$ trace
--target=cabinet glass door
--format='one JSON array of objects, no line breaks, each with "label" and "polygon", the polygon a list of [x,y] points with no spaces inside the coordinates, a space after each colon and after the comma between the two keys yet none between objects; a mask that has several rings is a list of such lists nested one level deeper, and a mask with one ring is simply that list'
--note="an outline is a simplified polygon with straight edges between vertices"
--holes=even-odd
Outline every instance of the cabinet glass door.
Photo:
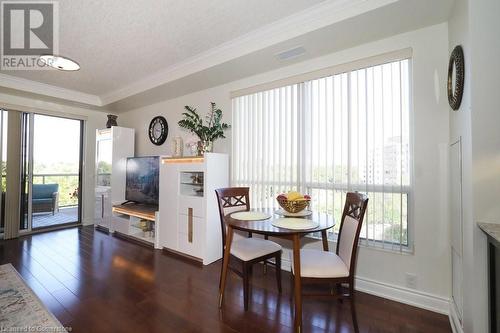
[{"label": "cabinet glass door", "polygon": [[6,197],[7,177],[7,134],[8,126],[7,128],[8,116],[8,111],[0,109],[0,145],[1,167],[1,188],[2,190],[0,206],[0,239],[4,238],[3,237],[5,224],[5,201]]},{"label": "cabinet glass door", "polygon": [[105,130],[103,131],[99,131],[97,135],[96,156],[96,163],[97,167],[96,174],[96,186],[102,186],[109,187],[111,184],[111,178],[112,156],[112,149],[111,130]]}]

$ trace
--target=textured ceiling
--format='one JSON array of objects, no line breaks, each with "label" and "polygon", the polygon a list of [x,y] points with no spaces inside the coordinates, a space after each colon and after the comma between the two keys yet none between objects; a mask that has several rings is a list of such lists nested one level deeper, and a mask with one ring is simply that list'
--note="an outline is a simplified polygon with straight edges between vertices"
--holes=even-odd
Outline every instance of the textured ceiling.
[{"label": "textured ceiling", "polygon": [[67,56],[79,62],[82,70],[70,73],[53,70],[49,71],[5,71],[2,73],[96,95],[101,95],[120,88],[210,49],[280,19],[322,2],[322,0],[150,0],[140,1],[106,0],[59,0],[60,22],[60,54]]},{"label": "textured ceiling", "polygon": [[[241,79],[332,53],[406,32],[441,23],[446,22],[454,2],[449,0],[403,0],[365,13],[281,42],[184,77],[158,86],[138,94],[133,95],[106,106],[108,110],[117,113],[123,112],[183,95]],[[306,53],[296,58],[280,61],[275,56],[278,52],[295,47],[299,44],[306,49]],[[312,70],[305,68],[305,72]]]}]

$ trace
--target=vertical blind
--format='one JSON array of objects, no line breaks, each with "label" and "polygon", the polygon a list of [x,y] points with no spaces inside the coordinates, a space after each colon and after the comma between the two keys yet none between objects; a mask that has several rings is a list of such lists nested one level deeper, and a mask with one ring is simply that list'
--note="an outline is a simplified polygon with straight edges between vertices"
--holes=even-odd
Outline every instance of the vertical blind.
[{"label": "vertical blind", "polygon": [[[278,194],[292,190],[310,194],[312,198],[312,209],[331,214],[340,222],[346,191],[358,191],[366,193],[370,199],[361,237],[366,245],[401,250],[406,249],[409,244],[409,198],[411,194],[410,149],[410,63],[409,58],[386,63],[233,98],[232,185],[237,186],[249,186],[251,190],[251,202],[253,207],[278,207],[275,198]],[[334,238],[340,224],[330,234]]]}]

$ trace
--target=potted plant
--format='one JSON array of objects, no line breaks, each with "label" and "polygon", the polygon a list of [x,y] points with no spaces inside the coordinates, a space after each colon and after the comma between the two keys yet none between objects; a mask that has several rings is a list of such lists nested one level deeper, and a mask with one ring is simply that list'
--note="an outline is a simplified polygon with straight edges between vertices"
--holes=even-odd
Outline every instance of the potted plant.
[{"label": "potted plant", "polygon": [[186,129],[197,135],[200,140],[198,143],[198,155],[203,155],[204,152],[213,152],[213,143],[216,139],[225,138],[224,131],[228,129],[229,125],[222,122],[222,110],[217,108],[215,103],[211,101],[211,109],[205,119],[207,123],[205,125],[203,120],[196,111],[196,109],[189,106],[185,106],[186,112],[181,113],[184,118],[177,123],[182,128]]}]

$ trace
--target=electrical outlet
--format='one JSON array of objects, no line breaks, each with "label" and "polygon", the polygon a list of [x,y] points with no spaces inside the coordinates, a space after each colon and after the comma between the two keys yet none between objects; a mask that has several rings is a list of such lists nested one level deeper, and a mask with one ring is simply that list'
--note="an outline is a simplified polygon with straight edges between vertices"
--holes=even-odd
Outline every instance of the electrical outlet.
[{"label": "electrical outlet", "polygon": [[410,273],[406,273],[406,285],[407,287],[412,289],[416,289],[417,285],[417,278],[416,274]]}]

